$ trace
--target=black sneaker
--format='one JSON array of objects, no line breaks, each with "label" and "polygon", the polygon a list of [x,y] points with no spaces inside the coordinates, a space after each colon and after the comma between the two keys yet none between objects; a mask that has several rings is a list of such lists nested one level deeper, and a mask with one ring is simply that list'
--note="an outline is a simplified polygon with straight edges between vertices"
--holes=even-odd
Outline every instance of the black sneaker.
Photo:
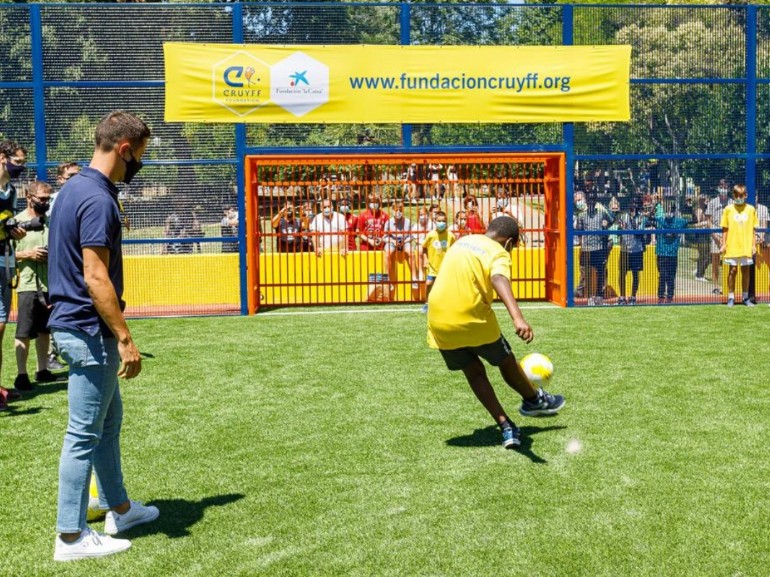
[{"label": "black sneaker", "polygon": [[40,382],[46,383],[55,381],[57,377],[51,373],[47,368],[41,371],[37,371],[35,375],[35,381]]},{"label": "black sneaker", "polygon": [[24,391],[26,392],[34,390],[34,387],[26,373],[22,374],[18,374],[14,382],[14,388],[19,391]]},{"label": "black sneaker", "polygon": [[49,355],[47,363],[49,370],[61,370],[67,367],[58,360],[57,355],[51,354],[53,355]]},{"label": "black sneaker", "polygon": [[537,400],[532,402],[524,400],[519,410],[520,414],[526,416],[534,416],[555,415],[565,404],[565,400],[563,396],[559,395],[553,395],[547,392],[542,389],[538,389],[538,395]]}]

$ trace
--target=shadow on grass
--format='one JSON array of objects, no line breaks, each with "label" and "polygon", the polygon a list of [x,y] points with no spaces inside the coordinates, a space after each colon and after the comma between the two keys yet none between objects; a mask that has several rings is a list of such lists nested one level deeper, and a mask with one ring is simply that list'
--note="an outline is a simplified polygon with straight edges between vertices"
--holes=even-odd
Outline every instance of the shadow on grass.
[{"label": "shadow on grass", "polygon": [[227,494],[204,498],[199,501],[193,501],[182,499],[168,499],[154,500],[148,503],[157,507],[160,511],[160,517],[155,521],[127,531],[125,535],[135,537],[162,533],[171,538],[185,537],[190,534],[189,529],[203,518],[206,509],[210,507],[227,505],[244,498],[244,494]]},{"label": "shadow on grass", "polygon": [[17,417],[29,415],[36,415],[42,411],[42,407],[19,408],[24,405],[19,405],[19,401],[14,401],[8,405],[8,409],[0,413],[0,418],[4,415],[11,417]]},{"label": "shadow on grass", "polygon": [[67,389],[68,383],[68,378],[66,373],[57,377],[57,380],[49,383],[38,383],[32,391],[24,392],[22,400],[16,401],[16,403],[23,402],[33,399],[41,395],[53,394]]},{"label": "shadow on grass", "polygon": [[[470,435],[465,435],[452,438],[446,441],[446,445],[457,447],[472,447],[495,446],[500,445],[501,441],[500,431],[498,427],[492,425],[482,429],[477,429]],[[527,426],[520,427],[521,439],[521,446],[516,449],[517,452],[529,458],[532,462],[543,464],[547,463],[547,461],[533,452],[532,447],[532,436],[540,433],[563,429],[566,429],[566,425],[554,425],[545,427]]]}]

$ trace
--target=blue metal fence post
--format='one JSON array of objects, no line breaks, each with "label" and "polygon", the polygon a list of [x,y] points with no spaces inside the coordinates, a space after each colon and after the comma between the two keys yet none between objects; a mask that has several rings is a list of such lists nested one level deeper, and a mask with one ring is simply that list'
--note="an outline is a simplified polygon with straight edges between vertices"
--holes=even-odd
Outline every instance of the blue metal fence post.
[{"label": "blue metal fence post", "polygon": [[[567,284],[566,291],[568,308],[574,306],[574,278],[575,273],[574,258],[573,201],[575,157],[574,144],[574,123],[563,123],[563,141],[565,148],[565,160],[566,164],[565,171],[566,200],[565,204],[566,214],[566,258]],[[574,17],[572,5],[563,5],[562,10],[562,39],[563,45],[574,45]]]},{"label": "blue metal fence post", "polygon": [[[239,259],[241,315],[248,315],[248,295],[246,241],[246,228],[244,220],[246,215],[245,204],[245,166],[246,144],[246,127],[244,123],[237,123],[235,127],[236,180],[237,194],[237,201],[239,212],[238,236],[239,240]],[[244,42],[243,17],[243,4],[237,1],[233,6],[232,16],[233,20],[232,25],[233,43],[239,44]]]},{"label": "blue metal fence post", "polygon": [[35,144],[36,179],[48,181],[46,168],[47,156],[45,110],[45,100],[43,58],[43,46],[41,8],[41,4],[29,4],[30,18],[33,98],[33,107],[35,134],[34,136]]},{"label": "blue metal fence post", "polygon": [[[400,5],[400,45],[409,45],[411,41],[411,5],[407,2],[402,2]],[[407,149],[412,147],[412,124],[402,124],[402,146]]]},{"label": "blue metal fence post", "polygon": [[746,183],[748,195],[748,201],[756,206],[756,171],[757,155],[756,146],[757,96],[757,6],[748,6],[746,24],[746,54],[745,58],[746,78]]}]

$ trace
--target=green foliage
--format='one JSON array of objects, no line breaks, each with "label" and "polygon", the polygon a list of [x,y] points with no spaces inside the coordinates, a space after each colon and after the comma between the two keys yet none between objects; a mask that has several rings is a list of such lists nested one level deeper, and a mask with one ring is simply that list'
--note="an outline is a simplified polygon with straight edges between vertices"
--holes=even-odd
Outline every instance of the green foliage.
[{"label": "green foliage", "polygon": [[[522,428],[525,440],[522,451],[503,451],[498,433],[460,375],[446,371],[439,354],[425,346],[425,318],[414,307],[278,310],[255,317],[148,320],[130,323],[141,352],[147,353],[139,378],[121,384],[124,403],[123,464],[129,495],[160,507],[160,520],[125,534],[134,542],[130,551],[107,559],[59,564],[52,562],[59,450],[66,420],[66,390],[63,383],[45,385],[1,415],[0,483],[14,491],[0,511],[1,576],[91,575],[110,576],[187,575],[337,576],[342,575],[531,575],[561,577],[764,575],[770,559],[766,544],[768,493],[766,368],[759,360],[770,355],[768,340],[756,337],[768,310],[698,306],[586,309],[524,308],[537,337],[529,347],[516,340],[510,322],[500,309],[498,318],[518,357],[533,349],[550,355],[557,371],[549,388],[567,396],[567,406],[557,418],[519,418],[517,395],[503,385],[495,369],[488,370],[502,402]],[[564,450],[573,438],[583,445],[574,455]],[[12,359],[12,339],[5,338],[5,359]],[[7,362],[5,382],[14,374]]]}]

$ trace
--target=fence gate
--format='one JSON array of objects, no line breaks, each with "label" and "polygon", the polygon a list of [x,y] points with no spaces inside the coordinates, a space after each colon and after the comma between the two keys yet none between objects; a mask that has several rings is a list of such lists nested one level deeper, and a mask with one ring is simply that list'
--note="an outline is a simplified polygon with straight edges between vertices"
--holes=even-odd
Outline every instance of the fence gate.
[{"label": "fence gate", "polygon": [[422,244],[439,210],[445,212],[450,230],[458,237],[484,231],[489,221],[500,213],[517,217],[523,232],[523,242],[513,256],[512,287],[518,300],[547,300],[566,305],[566,252],[564,155],[559,153],[497,153],[493,154],[452,154],[248,156],[246,162],[247,253],[250,315],[262,306],[276,306],[381,302],[422,302],[425,298],[425,274]]}]

